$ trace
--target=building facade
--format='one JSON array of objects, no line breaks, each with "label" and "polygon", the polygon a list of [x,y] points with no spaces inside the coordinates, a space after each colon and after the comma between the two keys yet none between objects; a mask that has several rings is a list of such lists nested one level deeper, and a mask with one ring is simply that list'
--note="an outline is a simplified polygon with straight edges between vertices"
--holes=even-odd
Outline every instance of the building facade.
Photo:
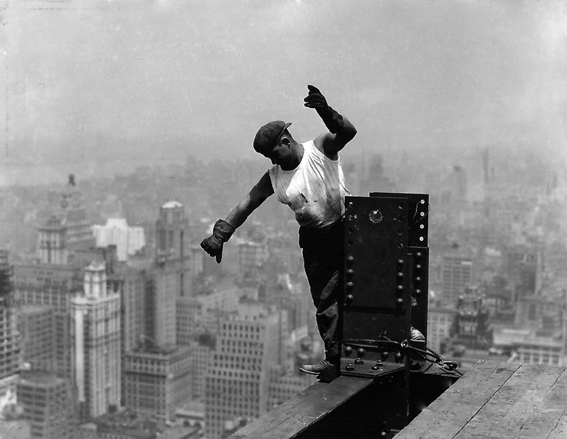
[{"label": "building facade", "polygon": [[22,354],[22,362],[31,370],[52,371],[56,370],[56,317],[54,307],[47,307],[28,305],[18,308],[18,329],[21,338]]},{"label": "building facade", "polygon": [[17,328],[17,318],[16,309],[14,305],[13,276],[13,267],[9,263],[7,251],[1,250],[0,253],[0,339],[2,342],[0,345],[0,400],[14,393],[15,389],[15,385],[20,364],[20,343],[19,334]]},{"label": "building facade", "polygon": [[156,347],[128,352],[125,356],[124,368],[125,404],[140,414],[163,422],[174,420],[176,409],[182,406],[191,399],[192,370],[193,364],[191,346],[170,346],[168,347]]},{"label": "building facade", "polygon": [[70,387],[68,380],[46,372],[30,371],[32,372],[23,372],[17,386],[18,403],[23,409],[23,417],[31,423],[31,437],[49,439],[75,439],[75,416]]},{"label": "building facade", "polygon": [[223,322],[216,341],[216,347],[212,360],[212,365],[208,370],[206,378],[205,416],[206,434],[209,439],[220,439],[225,429],[225,423],[238,418],[251,419],[260,417],[269,410],[269,396],[270,370],[275,365],[283,363],[287,353],[283,345],[284,339],[288,339],[286,314],[266,307],[259,303],[248,303],[239,309],[239,314]]},{"label": "building facade", "polygon": [[108,289],[105,267],[105,263],[94,263],[85,269],[84,286],[84,293],[75,297],[71,304],[72,325],[73,375],[81,417],[86,418],[96,417],[107,413],[110,407],[120,406],[121,390],[120,310],[120,292]]},{"label": "building facade", "polygon": [[442,299],[449,303],[455,303],[460,295],[464,293],[465,289],[471,285],[472,275],[472,260],[468,256],[458,252],[452,252],[443,255],[441,269]]},{"label": "building facade", "polygon": [[142,249],[146,245],[144,227],[136,227],[128,225],[126,219],[120,218],[110,218],[105,225],[95,225],[93,228],[93,233],[96,239],[96,243],[97,247],[106,247],[110,245],[116,245],[118,260],[122,261],[126,261],[130,255],[134,255],[138,251]]}]

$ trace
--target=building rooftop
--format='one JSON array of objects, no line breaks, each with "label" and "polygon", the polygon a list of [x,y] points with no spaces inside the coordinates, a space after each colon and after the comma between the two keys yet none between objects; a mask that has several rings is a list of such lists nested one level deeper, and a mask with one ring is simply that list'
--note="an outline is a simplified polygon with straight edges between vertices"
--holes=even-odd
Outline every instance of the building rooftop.
[{"label": "building rooftop", "polygon": [[183,207],[182,204],[176,201],[169,201],[162,206],[163,209],[167,209],[178,208]]},{"label": "building rooftop", "polygon": [[63,379],[58,377],[54,374],[50,372],[36,371],[22,371],[20,374],[20,382],[24,384],[27,382],[29,383],[40,384],[47,386],[51,386],[59,384],[65,381]]}]

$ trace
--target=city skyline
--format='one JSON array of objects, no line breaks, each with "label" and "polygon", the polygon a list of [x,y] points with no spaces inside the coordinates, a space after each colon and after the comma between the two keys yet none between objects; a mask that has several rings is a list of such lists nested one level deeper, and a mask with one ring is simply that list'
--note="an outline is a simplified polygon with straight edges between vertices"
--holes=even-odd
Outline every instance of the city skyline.
[{"label": "city skyline", "polygon": [[[15,304],[28,304],[22,311],[22,358],[30,369],[48,367],[67,376],[71,365],[79,391],[88,380],[93,390],[84,385],[83,403],[99,395],[102,402],[94,416],[83,418],[80,428],[94,428],[104,434],[106,415],[127,416],[129,410],[178,423],[185,402],[202,402],[206,433],[216,438],[285,401],[308,385],[294,375],[298,362],[320,354],[320,346],[303,344],[313,335],[314,322],[309,320],[310,305],[294,232],[288,234],[276,212],[264,212],[265,220],[249,223],[228,243],[222,264],[217,264],[198,247],[196,239],[208,226],[190,201],[155,202],[159,193],[171,201],[185,180],[171,180],[155,170],[148,173],[138,173],[110,180],[113,196],[96,182],[71,179],[48,197],[54,211],[36,226],[36,252],[32,259],[13,263]],[[560,304],[567,280],[560,267],[567,258],[567,248],[562,240],[565,226],[559,221],[567,182],[552,175],[535,185],[525,178],[519,182],[520,191],[488,176],[485,182],[485,197],[480,201],[471,200],[465,170],[457,167],[450,174],[436,176],[443,192],[435,195],[434,210],[427,210],[431,233],[428,283],[432,301],[427,340],[445,355],[468,351],[467,364],[482,347],[484,356],[494,339],[497,351],[515,346],[515,357],[538,364],[561,365],[567,361],[563,344],[567,338],[567,326],[560,327],[564,314]],[[131,199],[141,212],[151,211],[146,248],[120,261],[115,247],[96,247],[90,212],[99,205],[101,218],[112,218],[118,211],[130,212]],[[122,404],[103,404],[112,389],[119,391],[119,381],[102,391],[101,380],[87,379],[87,371],[108,369],[116,375],[117,361],[109,361],[102,367],[77,367],[88,363],[86,331],[84,348],[77,343],[83,320],[76,312],[82,304],[92,306],[92,328],[101,325],[91,347],[109,353],[91,357],[108,360],[119,338],[127,361],[122,367]],[[248,352],[248,341],[257,317],[270,308],[282,314],[272,325],[280,337],[270,336]],[[14,200],[25,209],[34,209],[32,188],[22,192],[6,190],[4,203]],[[103,303],[106,284],[112,293],[116,311],[120,299],[120,336]],[[260,345],[272,349],[259,382],[253,380],[260,354]],[[50,352],[31,342],[32,336],[58,334]],[[222,394],[222,389],[234,388],[225,378],[250,376],[242,391]],[[39,402],[33,389],[26,393],[25,410],[34,410]],[[247,391],[264,387],[251,412]],[[54,376],[44,376],[51,389],[64,392]],[[208,198],[204,211],[209,213],[220,200]],[[362,180],[374,176],[376,169],[370,168]],[[11,274],[11,263],[6,263],[4,273]],[[31,428],[49,424],[40,419]],[[107,330],[113,330],[113,341],[105,336]],[[234,176],[225,172],[223,176],[229,183]],[[96,283],[87,273],[100,274]],[[58,353],[56,365],[48,353]],[[283,344],[294,345],[287,355]],[[3,280],[3,286],[11,288],[11,281]],[[141,419],[130,427],[140,428]],[[190,162],[179,170],[192,168]],[[507,171],[516,173],[511,163]],[[242,328],[234,334],[234,324]],[[90,194],[83,194],[82,184]]]}]

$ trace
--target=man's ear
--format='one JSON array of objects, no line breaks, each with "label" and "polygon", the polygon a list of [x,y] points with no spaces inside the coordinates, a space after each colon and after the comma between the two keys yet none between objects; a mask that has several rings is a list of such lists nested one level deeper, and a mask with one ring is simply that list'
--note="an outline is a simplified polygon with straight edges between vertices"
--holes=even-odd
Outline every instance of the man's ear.
[{"label": "man's ear", "polygon": [[285,136],[283,136],[280,141],[281,144],[289,147],[291,144],[291,140]]}]

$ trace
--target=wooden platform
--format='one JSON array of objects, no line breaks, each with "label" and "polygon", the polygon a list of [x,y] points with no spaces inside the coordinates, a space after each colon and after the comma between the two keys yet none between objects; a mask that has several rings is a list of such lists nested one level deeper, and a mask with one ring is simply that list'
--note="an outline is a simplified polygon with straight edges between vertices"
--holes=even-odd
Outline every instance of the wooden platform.
[{"label": "wooden platform", "polygon": [[283,403],[262,417],[231,435],[229,439],[288,439],[296,437],[347,402],[372,384],[374,380],[342,376],[329,383],[318,382],[296,396]]},{"label": "wooden platform", "polygon": [[509,438],[536,439],[567,439],[567,374],[564,367],[483,361],[479,362],[461,378],[425,409],[407,426],[396,435],[394,439],[449,439],[482,438],[505,439]]}]

